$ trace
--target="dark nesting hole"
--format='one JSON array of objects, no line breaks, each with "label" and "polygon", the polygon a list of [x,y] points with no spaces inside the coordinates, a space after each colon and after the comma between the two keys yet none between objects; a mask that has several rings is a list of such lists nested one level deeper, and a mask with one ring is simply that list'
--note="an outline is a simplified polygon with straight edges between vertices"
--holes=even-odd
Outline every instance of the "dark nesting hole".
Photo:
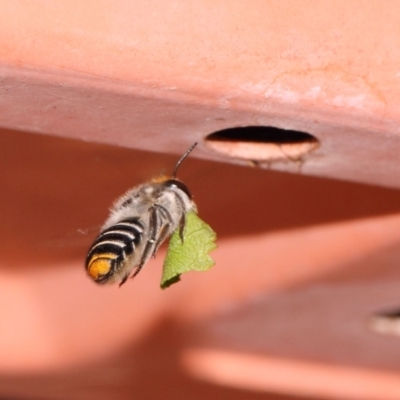
[{"label": "dark nesting hole", "polygon": [[319,147],[319,141],[313,136],[304,132],[292,130],[288,130],[267,126],[249,126],[243,127],[230,128],[215,132],[207,136],[206,141],[207,146],[216,151],[232,157],[241,159],[259,161],[297,160]]},{"label": "dark nesting hole", "polygon": [[246,127],[230,128],[215,132],[207,137],[207,140],[228,141],[241,141],[245,142],[270,143],[284,144],[285,143],[301,143],[311,141],[318,141],[311,135],[304,132],[292,130],[288,130],[267,126],[268,127],[260,126],[250,126]]},{"label": "dark nesting hole", "polygon": [[371,329],[372,330],[377,333],[387,335],[391,335],[400,336],[400,308],[395,308],[395,309],[379,311],[373,314],[369,319],[368,324]]}]

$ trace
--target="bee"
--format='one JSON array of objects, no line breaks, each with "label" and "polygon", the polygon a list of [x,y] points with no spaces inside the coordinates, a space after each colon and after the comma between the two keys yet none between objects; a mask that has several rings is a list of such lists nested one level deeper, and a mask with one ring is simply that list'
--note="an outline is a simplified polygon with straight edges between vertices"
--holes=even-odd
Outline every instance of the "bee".
[{"label": "bee", "polygon": [[137,186],[129,190],[115,202],[110,210],[110,214],[88,252],[85,265],[87,273],[97,284],[118,283],[121,287],[129,277],[134,278],[141,270],[151,257],[155,257],[160,246],[175,230],[179,229],[179,235],[182,242],[185,225],[186,212],[193,211],[197,212],[196,206],[192,199],[191,193],[185,184],[176,178],[177,172],[182,162],[198,144],[194,143],[176,163],[172,176],[164,176],[158,177],[149,182]]}]

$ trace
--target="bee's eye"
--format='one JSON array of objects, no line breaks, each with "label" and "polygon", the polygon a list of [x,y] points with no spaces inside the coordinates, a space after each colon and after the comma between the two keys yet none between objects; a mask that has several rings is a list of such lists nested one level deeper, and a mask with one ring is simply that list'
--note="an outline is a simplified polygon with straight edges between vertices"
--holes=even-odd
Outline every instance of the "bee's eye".
[{"label": "bee's eye", "polygon": [[186,185],[180,181],[173,179],[171,179],[166,181],[165,180],[164,185],[167,187],[173,188],[175,187],[181,190],[187,195],[189,199],[192,199],[191,193],[190,192]]}]

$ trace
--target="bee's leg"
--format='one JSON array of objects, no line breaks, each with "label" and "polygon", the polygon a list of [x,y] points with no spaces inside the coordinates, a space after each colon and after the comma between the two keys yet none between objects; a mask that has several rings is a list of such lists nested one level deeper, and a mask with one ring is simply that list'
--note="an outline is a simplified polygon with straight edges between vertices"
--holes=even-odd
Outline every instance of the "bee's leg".
[{"label": "bee's leg", "polygon": [[167,223],[161,228],[157,242],[155,244],[152,256],[154,259],[160,245],[164,242],[164,241],[167,237],[169,232],[170,224]]},{"label": "bee's leg", "polygon": [[127,281],[128,277],[128,275],[125,275],[119,284],[119,288],[120,287]]},{"label": "bee's leg", "polygon": [[184,235],[183,237],[185,227],[186,225],[186,215],[183,211],[181,218],[179,222],[179,234],[182,244],[184,243]]},{"label": "bee's leg", "polygon": [[186,223],[185,205],[184,201],[178,193],[175,193],[176,199],[180,209],[181,213],[181,217],[179,223],[179,234],[182,244],[184,243],[184,236],[183,236]]},{"label": "bee's leg", "polygon": [[157,208],[153,206],[149,211],[149,238],[145,246],[141,260],[137,268],[133,274],[132,274],[131,278],[134,278],[140,271],[143,267],[146,262],[151,256],[156,241],[158,222]]},{"label": "bee's leg", "polygon": [[155,203],[154,207],[156,207],[159,211],[161,219],[167,220],[160,230],[157,241],[155,244],[152,257],[155,257],[157,251],[160,246],[168,236],[170,232],[170,227],[173,223],[171,214],[170,213],[165,207]]}]

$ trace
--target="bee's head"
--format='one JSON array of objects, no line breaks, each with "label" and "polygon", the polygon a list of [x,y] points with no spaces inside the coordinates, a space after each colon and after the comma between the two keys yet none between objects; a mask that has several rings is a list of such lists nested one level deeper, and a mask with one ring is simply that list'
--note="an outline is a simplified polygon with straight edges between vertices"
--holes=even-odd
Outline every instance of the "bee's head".
[{"label": "bee's head", "polygon": [[178,161],[174,169],[172,176],[168,176],[162,175],[152,180],[152,183],[157,183],[161,184],[165,187],[173,189],[177,188],[184,192],[188,197],[191,201],[192,196],[189,190],[185,184],[176,178],[177,171],[182,162],[191,152],[196,146],[197,142],[192,145]]},{"label": "bee's head", "polygon": [[182,182],[176,179],[168,179],[163,182],[163,185],[166,187],[173,189],[177,188],[184,192],[188,197],[191,201],[192,197],[192,196],[187,186]]}]

